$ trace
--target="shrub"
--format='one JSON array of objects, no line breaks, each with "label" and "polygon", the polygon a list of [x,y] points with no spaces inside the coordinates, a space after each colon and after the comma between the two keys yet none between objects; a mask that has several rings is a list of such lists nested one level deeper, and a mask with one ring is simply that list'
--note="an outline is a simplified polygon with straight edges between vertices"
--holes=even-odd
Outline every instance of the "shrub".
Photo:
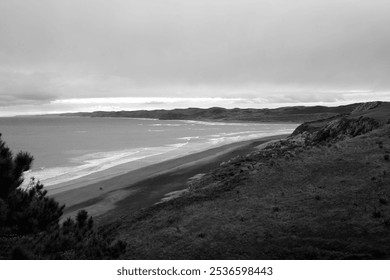
[{"label": "shrub", "polygon": [[115,242],[111,237],[101,233],[94,225],[92,217],[89,217],[87,211],[83,210],[78,213],[75,221],[69,218],[60,226],[59,222],[65,208],[52,198],[47,197],[47,192],[39,181],[31,180],[28,187],[24,189],[20,187],[23,181],[23,172],[29,170],[34,159],[27,152],[20,152],[15,156],[2,140],[0,135],[0,258],[10,259],[98,259],[117,258],[125,251],[126,243],[119,241]]}]

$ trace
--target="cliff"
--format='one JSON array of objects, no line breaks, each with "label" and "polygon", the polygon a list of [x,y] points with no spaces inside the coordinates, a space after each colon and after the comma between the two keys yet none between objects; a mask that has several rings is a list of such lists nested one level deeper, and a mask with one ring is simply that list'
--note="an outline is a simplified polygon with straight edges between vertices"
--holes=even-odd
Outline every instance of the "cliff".
[{"label": "cliff", "polygon": [[326,119],[308,122],[302,124],[292,133],[291,137],[305,138],[306,143],[312,142],[313,143],[317,143],[327,141],[337,141],[349,137],[354,137],[368,132],[378,128],[390,122],[389,112],[390,112],[390,102],[369,102],[358,105],[351,113],[342,116],[338,116]]}]

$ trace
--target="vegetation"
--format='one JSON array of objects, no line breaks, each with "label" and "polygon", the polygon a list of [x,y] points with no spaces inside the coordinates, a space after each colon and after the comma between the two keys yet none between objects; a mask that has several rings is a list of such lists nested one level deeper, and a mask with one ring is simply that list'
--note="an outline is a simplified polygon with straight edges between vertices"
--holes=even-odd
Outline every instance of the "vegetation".
[{"label": "vegetation", "polygon": [[117,222],[119,238],[130,244],[124,257],[138,259],[363,259],[390,259],[390,177],[388,156],[390,151],[389,103],[379,107],[371,106],[368,111],[358,110],[344,118],[334,119],[312,128],[307,124],[286,140],[269,144],[266,148],[234,158],[192,183],[187,193],[180,197],[123,217]]},{"label": "vegetation", "polygon": [[20,188],[23,181],[23,172],[29,170],[34,158],[25,152],[20,152],[15,156],[2,140],[0,135],[0,258],[5,259],[95,259],[118,258],[125,249],[126,243],[118,241],[114,243],[110,232],[95,227],[92,218],[83,210],[79,212],[75,220],[69,218],[61,225],[60,220],[64,206],[53,199],[48,197],[43,185],[32,180],[26,188]]},{"label": "vegetation", "polygon": [[[188,193],[179,198],[157,205],[121,219],[118,223],[118,235],[130,245],[124,258],[145,259],[385,259],[390,258],[390,188],[389,162],[384,159],[384,150],[390,151],[390,126],[353,138],[349,138],[330,145],[315,145],[304,148],[286,142],[266,150],[237,158],[204,176]],[[383,141],[383,149],[378,145],[378,141]]]},{"label": "vegetation", "polygon": [[145,118],[149,118],[165,120],[201,120],[224,121],[245,121],[268,122],[294,122],[298,123],[327,118],[337,116],[341,114],[350,114],[359,104],[348,105],[335,107],[316,106],[308,107],[300,106],[276,108],[277,109],[228,109],[216,107],[206,109],[194,108],[167,110],[153,110],[149,111],[145,110],[135,111],[98,111],[90,113],[85,112],[75,113],[70,113],[62,114],[62,116],[102,117],[112,117]]},{"label": "vegetation", "polygon": [[[374,103],[357,105],[349,114],[302,124],[288,139],[271,143],[264,148],[234,157],[191,183],[181,197],[175,198],[130,214],[126,205],[120,206],[105,214],[100,221],[105,228],[96,228],[93,221],[85,211],[80,211],[75,220],[68,219],[60,225],[62,207],[48,197],[39,182],[32,182],[27,190],[20,189],[21,174],[30,167],[32,159],[28,154],[20,153],[14,157],[4,143],[0,141],[0,183],[1,189],[0,212],[1,229],[0,246],[0,258],[44,258],[67,259],[85,258],[172,259],[390,259],[390,160],[390,103]],[[114,241],[113,237],[124,241]]]}]

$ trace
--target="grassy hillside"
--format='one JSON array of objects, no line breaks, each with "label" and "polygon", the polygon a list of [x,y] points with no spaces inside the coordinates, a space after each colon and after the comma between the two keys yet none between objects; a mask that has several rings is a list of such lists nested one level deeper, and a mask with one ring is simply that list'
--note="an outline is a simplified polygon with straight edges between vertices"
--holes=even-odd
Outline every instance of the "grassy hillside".
[{"label": "grassy hillside", "polygon": [[308,107],[303,106],[285,107],[274,109],[228,109],[216,107],[205,109],[196,108],[165,110],[156,110],[148,111],[144,110],[138,111],[114,111],[108,112],[104,111],[100,111],[89,113],[85,112],[65,114],[61,116],[106,117],[118,117],[141,118],[152,118],[164,120],[207,120],[230,121],[248,121],[271,122],[303,122],[327,118],[343,114],[347,114],[353,111],[361,103],[335,107],[316,106]]},{"label": "grassy hillside", "polygon": [[[387,102],[372,108],[363,108],[343,118],[333,119],[316,128],[307,130],[302,129],[286,140],[270,144],[265,149],[232,159],[189,185],[189,191],[183,196],[121,218],[110,225],[120,239],[129,243],[124,257],[134,259],[390,259],[390,160],[390,125],[386,123],[390,118]],[[318,140],[319,131],[325,131],[330,127],[340,134]]]}]

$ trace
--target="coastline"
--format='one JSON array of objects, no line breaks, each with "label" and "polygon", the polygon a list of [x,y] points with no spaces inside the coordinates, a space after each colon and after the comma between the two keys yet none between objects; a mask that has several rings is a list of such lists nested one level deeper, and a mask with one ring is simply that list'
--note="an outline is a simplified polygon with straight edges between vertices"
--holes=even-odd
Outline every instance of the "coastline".
[{"label": "coastline", "polygon": [[[46,120],[42,117],[35,117],[28,120],[17,119],[1,123],[3,131],[6,135],[11,148],[15,150],[26,150],[36,158],[30,171],[26,174],[23,186],[27,186],[31,178],[38,180],[43,184],[50,195],[69,190],[74,186],[78,188],[87,185],[129,172],[149,165],[193,153],[235,142],[259,138],[276,134],[291,133],[299,124],[294,124],[236,123],[177,121],[144,121],[127,118],[104,118],[78,117],[70,121],[68,117],[54,117]],[[46,128],[49,123],[53,128],[49,134]],[[32,130],[26,137],[20,137],[24,132]]]},{"label": "coastline", "polygon": [[200,173],[204,173],[211,169],[218,167],[220,163],[238,155],[244,155],[254,150],[259,145],[269,141],[285,138],[288,134],[282,134],[237,142],[176,158],[150,165],[113,177],[97,181],[93,181],[86,185],[79,186],[75,185],[70,189],[60,193],[49,195],[66,206],[63,217],[65,219],[70,216],[75,216],[79,210],[84,209],[92,216],[99,219],[108,219],[115,211],[115,216],[120,215],[125,212],[132,212],[159,202],[168,193],[175,191],[183,190],[188,179]]}]

